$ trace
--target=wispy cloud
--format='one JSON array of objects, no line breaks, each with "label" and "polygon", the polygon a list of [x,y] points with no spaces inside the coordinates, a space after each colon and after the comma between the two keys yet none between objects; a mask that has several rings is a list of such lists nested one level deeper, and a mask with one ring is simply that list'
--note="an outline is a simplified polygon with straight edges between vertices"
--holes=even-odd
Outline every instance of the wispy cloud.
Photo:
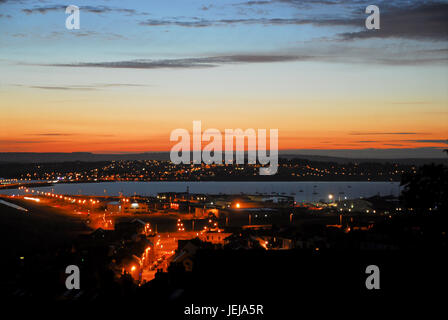
[{"label": "wispy cloud", "polygon": [[408,147],[414,144],[416,144],[439,145],[448,144],[448,139],[401,139],[397,140],[365,140],[355,141],[356,143],[365,144],[372,144],[370,143],[380,144],[386,146],[406,146]]},{"label": "wispy cloud", "polygon": [[59,142],[63,142],[61,141],[51,141],[47,140],[43,141],[37,140],[15,140],[11,139],[13,140],[0,140],[0,145],[5,145],[24,144],[37,144],[42,143]]},{"label": "wispy cloud", "polygon": [[28,134],[28,136],[72,136],[75,134],[69,133],[37,133],[33,134]]},{"label": "wispy cloud", "polygon": [[96,90],[96,88],[87,87],[77,86],[70,87],[68,86],[28,86],[26,87],[35,89],[52,90]]},{"label": "wispy cloud", "polygon": [[38,64],[42,66],[67,67],[85,67],[108,68],[139,69],[181,69],[204,68],[210,68],[228,64],[270,63],[280,62],[307,61],[346,63],[365,63],[395,66],[410,65],[421,65],[446,63],[448,60],[448,56],[444,58],[429,56],[415,55],[411,53],[397,56],[392,54],[388,55],[379,50],[372,49],[370,52],[356,48],[344,48],[343,52],[338,52],[336,47],[331,46],[315,50],[311,49],[295,50],[283,50],[283,52],[273,53],[253,53],[233,54],[214,56],[168,59],[140,59],[117,61],[64,63],[44,64]]},{"label": "wispy cloud", "polygon": [[422,133],[412,132],[351,132],[350,135],[366,135],[364,136],[371,135],[415,135],[420,134]]},{"label": "wispy cloud", "polygon": [[246,63],[266,63],[281,62],[302,60],[306,60],[309,58],[305,56],[281,55],[276,55],[248,54],[246,55],[239,55],[219,56],[194,58],[174,59],[164,59],[156,60],[144,59],[123,61],[105,62],[78,63],[68,64],[53,64],[50,66],[65,67],[90,67],[113,68],[151,69],[168,68],[204,68],[215,67],[223,64]]},{"label": "wispy cloud", "polygon": [[291,18],[258,18],[236,19],[223,19],[211,20],[195,17],[187,19],[176,18],[164,19],[148,19],[144,21],[140,22],[140,25],[147,26],[176,26],[183,27],[200,28],[216,26],[222,26],[238,24],[243,24],[250,25],[254,24],[271,25],[300,25],[312,23],[312,21],[308,20],[299,19]]},{"label": "wispy cloud", "polygon": [[31,85],[15,84],[12,86],[16,86],[29,88],[33,89],[52,90],[80,90],[84,91],[97,90],[104,88],[130,87],[146,87],[149,85],[139,84],[116,83],[111,83],[109,84],[104,84],[82,85],[59,86],[45,86]]},{"label": "wispy cloud", "polygon": [[[122,8],[118,8],[106,6],[80,6],[79,8],[84,12],[95,13],[99,14],[115,12],[129,14],[129,15],[133,14],[137,14],[137,11],[133,9]],[[67,5],[50,5],[46,6],[37,6],[33,8],[28,8],[22,9],[22,13],[23,12],[27,14],[32,14],[36,13],[45,14],[49,12],[60,11],[65,11]]]},{"label": "wispy cloud", "polygon": [[411,143],[442,143],[446,144],[448,143],[448,139],[408,139],[404,140],[400,139],[401,140],[391,140],[387,141],[381,140],[365,140],[355,141],[358,143],[384,143],[382,144],[391,143],[404,143],[402,142]]},{"label": "wispy cloud", "polygon": [[308,24],[323,27],[353,27],[354,31],[337,34],[339,40],[348,40],[378,38],[398,38],[448,41],[448,3],[440,1],[421,1],[409,2],[403,1],[391,3],[387,1],[379,1],[381,16],[381,30],[368,30],[364,28],[366,16],[365,9],[369,1],[310,1],[278,0],[276,1],[250,1],[238,4],[248,6],[275,4],[287,4],[297,7],[316,5],[340,6],[349,11],[343,14],[333,15],[318,15],[314,14],[307,18],[303,15],[291,18],[267,18],[263,17],[255,18],[209,19],[198,17],[183,18],[175,17],[164,19],[150,19],[140,22],[140,25],[153,27],[162,26],[172,26],[194,28],[201,28],[234,25],[240,24],[249,25],[283,26],[288,25],[304,25]]},{"label": "wispy cloud", "polygon": [[[84,136],[87,134],[83,133],[69,133],[51,132],[43,132],[39,133],[33,133],[27,134],[27,136],[46,137],[57,137],[76,136]],[[116,135],[110,134],[95,134],[92,136],[99,137],[113,137]],[[88,135],[91,136],[93,135]]]},{"label": "wispy cloud", "polygon": [[443,143],[448,144],[448,139],[431,139],[427,140],[423,139],[420,139],[416,140],[404,140],[408,142],[423,143]]},{"label": "wispy cloud", "polygon": [[[436,40],[440,40],[444,41],[448,40],[448,3],[444,2],[417,2],[407,6],[394,6],[388,5],[381,12],[381,30],[365,30],[340,34],[344,40],[349,40],[375,38],[400,38],[413,39]],[[344,21],[336,20],[331,24],[338,25],[349,23],[354,26],[359,26],[361,22],[357,19]],[[365,19],[365,16],[360,18]]]},{"label": "wispy cloud", "polygon": [[406,145],[394,143],[384,143],[385,146],[389,146],[402,147]]}]

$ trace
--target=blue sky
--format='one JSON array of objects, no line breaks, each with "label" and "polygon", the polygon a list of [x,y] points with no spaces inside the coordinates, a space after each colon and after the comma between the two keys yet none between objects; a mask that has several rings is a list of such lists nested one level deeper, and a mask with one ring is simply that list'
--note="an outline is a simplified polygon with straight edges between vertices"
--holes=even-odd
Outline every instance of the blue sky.
[{"label": "blue sky", "polygon": [[[220,54],[243,53],[270,53],[277,51],[309,54],[309,47],[324,52],[334,46],[343,46],[348,49],[373,46],[371,41],[360,41],[356,44],[341,40],[341,33],[364,31],[365,7],[372,1],[209,1],[76,1],[81,10],[81,29],[68,32],[65,28],[65,13],[63,9],[67,4],[56,1],[4,1],[0,1],[0,24],[2,32],[2,59],[22,58],[36,62],[51,55],[54,62],[101,61],[107,59],[187,57]],[[422,1],[377,1],[378,6],[385,12],[396,10],[400,15],[400,9],[426,3]],[[425,48],[446,48],[446,43],[434,43],[434,38],[418,39],[419,44],[409,37],[399,39],[401,47],[413,47],[424,44]],[[34,50],[31,56],[26,50]],[[381,48],[387,46],[379,43]]]},{"label": "blue sky", "polygon": [[[0,151],[153,151],[166,148],[170,131],[178,127],[189,128],[193,120],[202,120],[209,128],[278,128],[280,132],[280,147],[284,149],[387,148],[443,147],[448,134],[448,1],[283,0],[265,1],[76,1],[68,3],[57,1],[0,0],[0,108],[6,123],[0,130]],[[71,3],[81,9],[81,30],[66,30],[64,8]],[[374,3],[381,9],[381,30],[365,29],[366,6]],[[366,132],[366,137],[353,135],[352,132]],[[91,144],[85,144],[85,135],[91,136]],[[412,138],[398,133],[413,133]]]}]

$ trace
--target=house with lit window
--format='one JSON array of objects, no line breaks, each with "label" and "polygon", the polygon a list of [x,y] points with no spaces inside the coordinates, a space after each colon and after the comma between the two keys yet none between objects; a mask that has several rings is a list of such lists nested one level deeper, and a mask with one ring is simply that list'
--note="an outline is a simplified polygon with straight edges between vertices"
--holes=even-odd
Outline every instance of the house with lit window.
[{"label": "house with lit window", "polygon": [[200,233],[199,235],[199,239],[205,242],[208,242],[214,244],[220,244],[224,246],[225,242],[224,240],[228,237],[232,235],[232,233],[228,233],[224,232],[223,233],[221,229],[216,230],[218,231],[205,231]]},{"label": "house with lit window", "polygon": [[131,200],[131,201],[123,203],[122,206],[122,213],[128,214],[137,213],[149,213],[149,208],[148,203],[140,201]]}]

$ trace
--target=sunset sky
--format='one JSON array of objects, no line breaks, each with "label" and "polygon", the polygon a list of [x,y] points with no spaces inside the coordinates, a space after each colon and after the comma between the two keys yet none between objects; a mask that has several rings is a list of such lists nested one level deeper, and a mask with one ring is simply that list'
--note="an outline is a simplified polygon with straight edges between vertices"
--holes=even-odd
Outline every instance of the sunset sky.
[{"label": "sunset sky", "polygon": [[[0,0],[0,152],[68,152],[87,151],[99,153],[157,151],[168,151],[174,143],[169,141],[170,132],[178,127],[192,130],[192,120],[201,120],[203,128],[279,129],[279,149],[344,149],[445,147],[448,136],[448,1],[344,1],[340,0],[206,1],[113,1],[16,1]],[[381,9],[381,30],[367,30],[365,7],[374,3]],[[80,13],[80,30],[67,30],[65,8],[69,4],[79,5]]]}]

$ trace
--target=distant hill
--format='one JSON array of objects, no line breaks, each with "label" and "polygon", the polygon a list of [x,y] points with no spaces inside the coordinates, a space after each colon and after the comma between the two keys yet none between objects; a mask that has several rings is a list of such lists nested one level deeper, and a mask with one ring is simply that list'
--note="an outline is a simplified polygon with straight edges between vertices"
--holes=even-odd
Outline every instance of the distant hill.
[{"label": "distant hill", "polygon": [[[412,148],[412,152],[407,152],[410,156],[406,158],[406,152],[400,152],[396,155],[404,155],[401,157],[384,157],[385,153],[381,150],[378,154],[370,149],[372,157],[365,156],[365,151],[356,150],[288,150],[279,152],[279,157],[289,159],[304,159],[314,161],[342,163],[357,162],[378,162],[382,163],[391,162],[403,164],[412,164],[419,165],[427,163],[448,163],[448,158],[442,151],[432,152],[427,152],[428,157],[415,156],[416,151]],[[170,160],[169,152],[155,152],[120,154],[98,154],[86,152],[75,152],[73,153],[0,153],[0,162],[7,163],[30,163],[69,162],[76,161],[89,162],[129,160]],[[312,151],[316,153],[321,153],[325,152],[334,153],[338,151],[342,154],[346,154],[348,156],[332,156],[328,155],[312,154]]]},{"label": "distant hill", "polygon": [[437,158],[448,159],[447,154],[442,151],[447,148],[437,147],[424,147],[420,148],[397,148],[377,149],[373,148],[357,149],[328,149],[324,150],[314,149],[306,149],[282,150],[279,154],[295,156],[310,156],[315,157],[319,156],[326,157],[361,159],[439,159]]},{"label": "distant hill", "polygon": [[439,164],[448,164],[448,157],[442,158],[401,158],[397,159],[381,158],[354,158],[332,157],[328,156],[308,155],[297,155],[285,154],[278,157],[288,159],[302,159],[311,161],[322,162],[332,162],[340,164],[349,163],[394,163],[406,165],[420,165],[432,163]]},{"label": "distant hill", "polygon": [[75,152],[73,153],[0,153],[0,162],[27,163],[37,163],[60,162],[66,162],[79,161],[88,162],[120,160],[169,160],[169,153],[165,152],[144,153],[132,154],[97,154],[85,152]]}]

